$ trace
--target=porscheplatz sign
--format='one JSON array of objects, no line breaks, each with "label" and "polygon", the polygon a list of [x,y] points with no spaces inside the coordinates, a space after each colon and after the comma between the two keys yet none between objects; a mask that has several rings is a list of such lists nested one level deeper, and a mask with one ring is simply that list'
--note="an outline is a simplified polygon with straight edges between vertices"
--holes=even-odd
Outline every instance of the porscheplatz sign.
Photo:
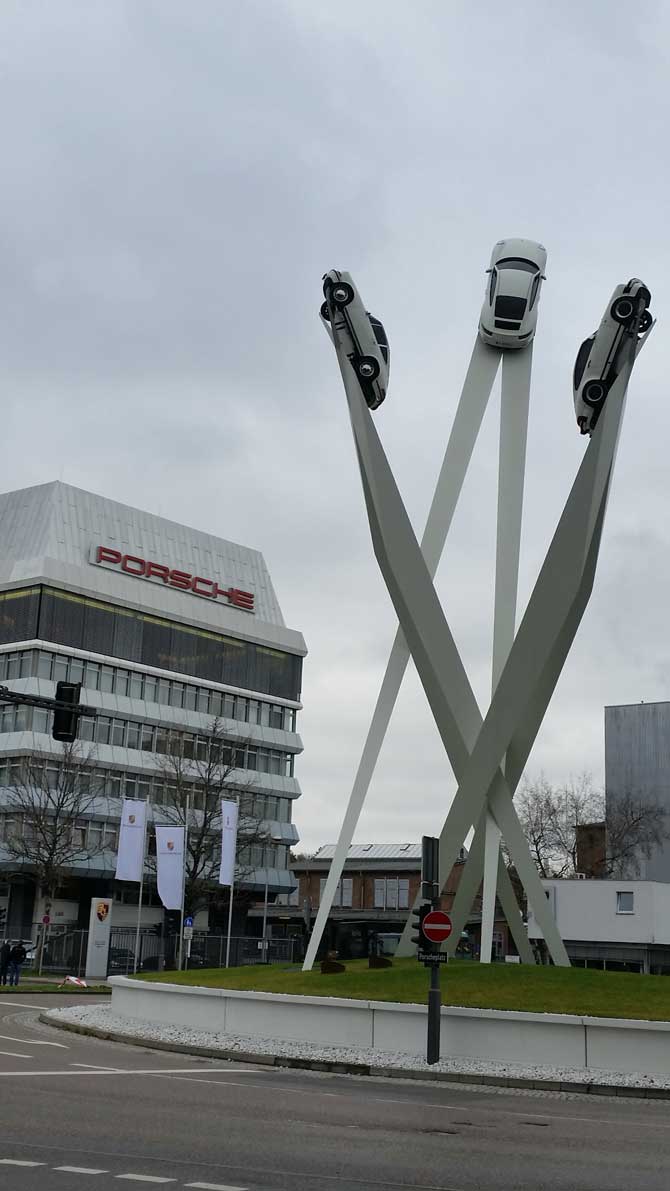
[{"label": "porscheplatz sign", "polygon": [[[348,406],[374,550],[399,623],[303,966],[311,969],[409,659],[413,659],[459,787],[440,833],[440,885],[441,889],[471,828],[475,834],[450,915],[454,930],[444,950],[454,952],[483,878],[481,960],[490,962],[496,894],[500,901],[522,962],[536,962],[499,845],[504,839],[554,963],[568,967],[569,960],[513,804],[512,799],[591,594],[629,380],[635,360],[653,324],[639,304],[619,347],[618,367],[522,619],[515,633],[520,542],[533,340],[521,350],[506,351],[476,339],[422,542],[415,536],[357,376],[347,324],[326,285],[322,314],[336,351]],[[484,715],[480,711],[433,582],[501,359],[502,379],[493,658],[491,704]],[[412,955],[410,915],[395,954]]]}]

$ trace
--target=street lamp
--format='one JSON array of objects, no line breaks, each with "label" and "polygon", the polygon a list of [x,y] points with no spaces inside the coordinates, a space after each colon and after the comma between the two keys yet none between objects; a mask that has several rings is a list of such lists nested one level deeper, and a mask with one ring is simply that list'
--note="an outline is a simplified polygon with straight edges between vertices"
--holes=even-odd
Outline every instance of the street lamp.
[{"label": "street lamp", "polygon": [[[265,873],[264,903],[262,930],[262,944],[263,962],[267,960],[268,943],[267,934],[268,893],[268,868],[266,864],[264,869]],[[283,842],[283,837],[276,835],[269,835],[269,841],[273,844],[279,844]]]}]

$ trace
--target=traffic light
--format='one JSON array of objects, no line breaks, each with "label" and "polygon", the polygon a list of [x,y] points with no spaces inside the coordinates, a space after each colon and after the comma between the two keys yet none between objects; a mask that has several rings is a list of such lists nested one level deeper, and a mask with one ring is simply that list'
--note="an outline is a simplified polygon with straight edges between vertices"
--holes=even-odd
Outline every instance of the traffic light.
[{"label": "traffic light", "polygon": [[417,946],[419,950],[425,951],[429,945],[422,932],[421,927],[426,914],[430,911],[431,907],[429,903],[423,903],[417,909],[413,909],[411,915],[416,921],[412,923],[413,928],[417,933],[411,937],[411,942]]},{"label": "traffic light", "polygon": [[56,701],[69,706],[57,707],[54,711],[52,734],[53,739],[66,743],[73,743],[77,738],[79,713],[77,709],[80,699],[81,683],[74,683],[59,681],[56,686]]}]

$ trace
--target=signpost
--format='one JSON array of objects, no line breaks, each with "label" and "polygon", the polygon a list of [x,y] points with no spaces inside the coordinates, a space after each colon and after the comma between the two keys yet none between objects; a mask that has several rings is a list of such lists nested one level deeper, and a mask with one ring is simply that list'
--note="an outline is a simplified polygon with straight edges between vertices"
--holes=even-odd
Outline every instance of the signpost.
[{"label": "signpost", "polygon": [[[440,952],[440,945],[448,939],[453,930],[450,916],[438,908],[440,891],[439,872],[439,842],[437,838],[424,836],[422,840],[422,897],[427,900],[411,913],[417,918],[418,934],[411,940],[417,944],[417,959],[430,969],[430,982],[428,998],[427,1049],[427,1063],[432,1064],[439,1061],[440,1045],[440,1019],[441,1009],[440,964],[448,962],[448,955]],[[432,902],[432,907],[427,902]]]}]

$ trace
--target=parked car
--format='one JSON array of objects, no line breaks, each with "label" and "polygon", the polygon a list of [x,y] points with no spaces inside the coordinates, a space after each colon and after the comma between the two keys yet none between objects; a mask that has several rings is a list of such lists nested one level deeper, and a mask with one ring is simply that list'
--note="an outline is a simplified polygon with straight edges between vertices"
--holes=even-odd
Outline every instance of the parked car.
[{"label": "parked car", "polygon": [[650,331],[654,321],[649,308],[651,297],[649,289],[638,278],[632,278],[625,284],[618,285],[610,298],[597,331],[582,343],[577,354],[573,375],[573,392],[576,417],[581,434],[591,434],[596,425],[610,389],[620,371],[626,348],[633,336],[643,339]]},{"label": "parked car", "polygon": [[133,970],[135,959],[134,952],[128,948],[116,947],[110,947],[108,957],[108,973],[121,973],[125,974]]},{"label": "parked car", "polygon": [[331,325],[331,310],[335,321],[335,328],[345,344],[345,349],[369,409],[377,409],[386,397],[388,387],[390,364],[390,350],[387,336],[382,322],[366,310],[349,273],[331,269],[323,278],[323,289],[325,300],[320,309],[320,317],[333,343],[335,342]]},{"label": "parked car", "polygon": [[498,348],[521,349],[531,342],[535,334],[541,284],[545,277],[547,251],[543,245],[533,241],[519,238],[500,240],[494,246],[488,271],[489,278],[479,324],[479,334],[483,342]]}]

